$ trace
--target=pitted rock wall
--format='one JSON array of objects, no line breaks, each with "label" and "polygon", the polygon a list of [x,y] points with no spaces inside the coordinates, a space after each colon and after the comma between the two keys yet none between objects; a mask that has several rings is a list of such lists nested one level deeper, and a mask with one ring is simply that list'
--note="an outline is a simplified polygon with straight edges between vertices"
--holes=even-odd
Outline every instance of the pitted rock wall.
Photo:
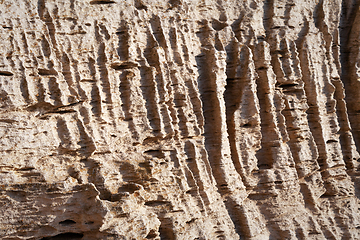
[{"label": "pitted rock wall", "polygon": [[275,239],[360,239],[359,187],[360,105],[360,3],[356,0],[243,0],[160,0],[93,0],[0,0],[0,239]]}]

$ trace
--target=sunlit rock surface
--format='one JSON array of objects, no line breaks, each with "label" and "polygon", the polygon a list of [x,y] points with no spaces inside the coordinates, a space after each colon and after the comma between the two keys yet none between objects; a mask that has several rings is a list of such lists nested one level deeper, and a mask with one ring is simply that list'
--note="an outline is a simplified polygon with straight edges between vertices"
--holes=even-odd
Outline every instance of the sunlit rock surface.
[{"label": "sunlit rock surface", "polygon": [[184,239],[360,239],[359,189],[360,103],[360,2],[356,0],[162,0],[158,1],[142,0],[0,0],[0,238],[5,240],[26,239]]}]

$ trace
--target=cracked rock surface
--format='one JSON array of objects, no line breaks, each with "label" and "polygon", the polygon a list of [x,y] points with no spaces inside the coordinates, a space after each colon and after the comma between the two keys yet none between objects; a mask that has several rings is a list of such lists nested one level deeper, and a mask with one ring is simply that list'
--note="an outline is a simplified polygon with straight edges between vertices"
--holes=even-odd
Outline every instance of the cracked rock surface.
[{"label": "cracked rock surface", "polygon": [[360,2],[356,0],[127,0],[0,0],[0,238],[6,240],[91,239],[163,239],[168,240],[219,239],[360,239],[360,154]]}]

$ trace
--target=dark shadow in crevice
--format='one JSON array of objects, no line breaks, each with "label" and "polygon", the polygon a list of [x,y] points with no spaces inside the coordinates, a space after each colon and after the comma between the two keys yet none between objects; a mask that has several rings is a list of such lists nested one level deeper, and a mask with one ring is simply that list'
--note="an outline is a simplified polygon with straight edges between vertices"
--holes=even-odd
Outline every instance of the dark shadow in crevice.
[{"label": "dark shadow in crevice", "polygon": [[90,4],[93,5],[100,5],[111,4],[116,3],[115,1],[105,0],[99,0],[97,1],[91,1]]},{"label": "dark shadow in crevice", "polygon": [[68,232],[66,233],[62,233],[55,236],[47,237],[42,238],[41,240],[66,240],[64,239],[69,240],[75,240],[82,239],[84,235],[85,234],[80,233],[76,233]]}]

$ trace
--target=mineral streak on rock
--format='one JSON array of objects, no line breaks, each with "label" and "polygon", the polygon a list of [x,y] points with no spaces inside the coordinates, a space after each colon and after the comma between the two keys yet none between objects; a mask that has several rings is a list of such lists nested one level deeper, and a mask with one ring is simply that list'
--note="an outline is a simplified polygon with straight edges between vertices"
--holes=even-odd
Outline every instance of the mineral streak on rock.
[{"label": "mineral streak on rock", "polygon": [[192,0],[113,0],[17,0],[0,0],[0,238],[5,240],[26,239],[244,239],[360,239],[360,179],[359,175],[360,125],[360,2],[356,0]]}]

